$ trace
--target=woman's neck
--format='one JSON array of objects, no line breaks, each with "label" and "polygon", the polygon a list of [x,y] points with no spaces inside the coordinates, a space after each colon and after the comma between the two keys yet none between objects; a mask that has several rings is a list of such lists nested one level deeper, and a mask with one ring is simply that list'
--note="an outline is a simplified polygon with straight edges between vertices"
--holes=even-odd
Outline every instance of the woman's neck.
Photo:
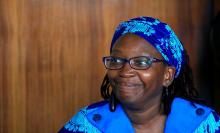
[{"label": "woman's neck", "polygon": [[123,107],[128,116],[131,121],[134,128],[135,128],[136,132],[141,132],[141,130],[147,132],[147,130],[151,131],[156,130],[158,130],[154,132],[163,132],[163,129],[165,124],[166,116],[162,114],[161,105],[161,100],[154,99],[154,100],[148,103],[145,103],[147,104],[139,107],[141,108],[137,109],[134,109],[124,106]]}]

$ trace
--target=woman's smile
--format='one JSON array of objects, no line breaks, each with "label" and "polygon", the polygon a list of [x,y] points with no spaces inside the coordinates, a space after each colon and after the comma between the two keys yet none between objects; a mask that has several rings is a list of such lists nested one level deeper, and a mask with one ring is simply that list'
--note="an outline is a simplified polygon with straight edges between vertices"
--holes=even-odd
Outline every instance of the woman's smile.
[{"label": "woman's smile", "polygon": [[119,82],[115,84],[119,87],[125,88],[123,87],[128,88],[134,88],[142,85],[140,84],[128,82]]},{"label": "woman's smile", "polygon": [[135,89],[139,88],[143,85],[139,84],[126,82],[118,82],[120,83],[116,83],[116,88],[121,92],[131,92],[135,91]]},{"label": "woman's smile", "polygon": [[127,96],[125,97],[130,96],[134,96],[138,94],[139,91],[140,93],[140,90],[144,89],[144,85],[140,83],[133,82],[123,81],[116,81],[115,84],[115,90],[117,95],[118,93],[118,96],[122,97]]}]

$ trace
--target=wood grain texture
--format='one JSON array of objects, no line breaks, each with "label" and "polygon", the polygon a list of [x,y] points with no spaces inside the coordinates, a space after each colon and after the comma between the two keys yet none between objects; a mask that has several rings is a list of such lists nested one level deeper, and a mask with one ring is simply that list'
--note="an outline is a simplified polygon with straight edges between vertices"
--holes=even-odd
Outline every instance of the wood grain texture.
[{"label": "wood grain texture", "polygon": [[210,17],[209,15],[211,4],[208,0],[165,0],[139,0],[137,1],[129,0],[40,0],[0,0],[0,133],[50,133],[57,132],[70,117],[80,108],[93,102],[100,100],[99,89],[105,70],[102,64],[101,57],[109,54],[109,48],[113,32],[118,23],[129,18],[139,16],[154,16],[168,23],[173,28],[184,43],[191,57],[191,63],[196,75],[200,60],[199,56],[203,51],[204,39],[206,35],[203,31],[207,30]]}]

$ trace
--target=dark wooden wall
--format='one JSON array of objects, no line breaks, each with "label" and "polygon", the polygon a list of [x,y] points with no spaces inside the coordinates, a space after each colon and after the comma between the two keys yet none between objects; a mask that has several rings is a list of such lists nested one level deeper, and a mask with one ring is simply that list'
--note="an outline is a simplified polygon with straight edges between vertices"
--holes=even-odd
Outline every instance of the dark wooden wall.
[{"label": "dark wooden wall", "polygon": [[213,4],[208,0],[115,0],[24,0],[0,0],[0,133],[52,133],[57,131],[80,108],[86,105],[101,99],[99,89],[105,70],[102,64],[101,57],[109,54],[109,47],[114,29],[120,21],[133,17],[140,16],[152,16],[160,19],[168,23],[176,32],[181,39],[189,53],[192,65],[196,79],[197,87],[201,89],[204,83],[200,83],[199,71],[201,56],[207,37]]}]

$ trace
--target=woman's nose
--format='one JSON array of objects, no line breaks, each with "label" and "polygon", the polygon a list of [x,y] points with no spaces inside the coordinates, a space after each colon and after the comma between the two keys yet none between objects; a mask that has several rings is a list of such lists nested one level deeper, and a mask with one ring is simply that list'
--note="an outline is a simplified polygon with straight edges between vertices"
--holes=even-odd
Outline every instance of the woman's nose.
[{"label": "woman's nose", "polygon": [[134,69],[132,68],[131,67],[127,61],[121,69],[119,73],[120,76],[123,77],[130,77],[134,76]]}]

